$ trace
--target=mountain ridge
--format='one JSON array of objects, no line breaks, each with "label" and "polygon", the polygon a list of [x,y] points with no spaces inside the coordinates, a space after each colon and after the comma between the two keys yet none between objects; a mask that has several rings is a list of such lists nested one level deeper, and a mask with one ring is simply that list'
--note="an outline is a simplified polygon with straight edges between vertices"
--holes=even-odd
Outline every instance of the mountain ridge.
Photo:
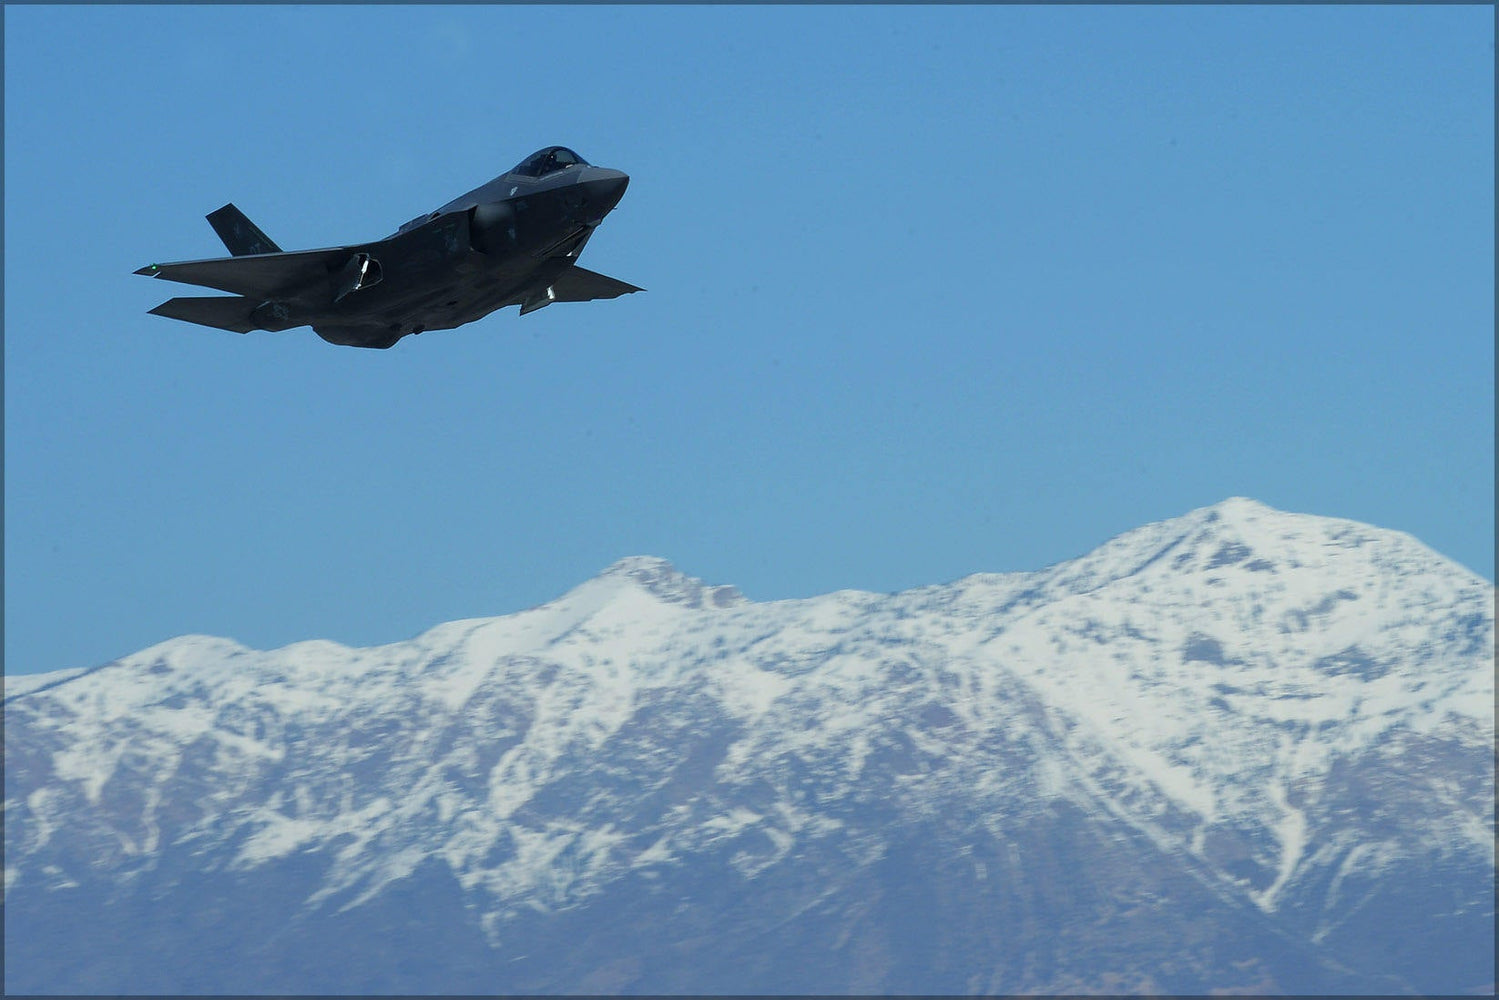
[{"label": "mountain ridge", "polygon": [[[1448,935],[1441,954],[1492,933],[1493,826],[1493,586],[1405,534],[1234,499],[1119,535],[1083,556],[1030,573],[980,574],[891,594],[846,590],[811,598],[757,602],[645,555],[622,559],[556,599],[515,614],[442,623],[406,641],[359,649],[316,639],[262,652],[217,637],[178,637],[102,667],[7,686],[6,892],[15,905],[41,908],[81,890],[115,913],[191,879],[255,880],[313,865],[276,906],[307,933],[388,911],[405,886],[421,885],[473,938],[472,966],[514,969],[514,989],[694,990],[711,986],[598,920],[601,906],[655,907],[671,886],[694,919],[802,929],[849,958],[835,979],[782,980],[774,969],[740,986],[806,990],[1065,991],[1099,979],[1114,961],[1149,988],[1426,989],[1436,980],[1419,955],[1388,945],[1388,921],[1419,911]],[[920,979],[942,942],[908,955],[891,935],[905,918],[876,899],[915,891],[909,908],[931,907],[894,858],[903,857],[973,920],[1081,918],[1054,898],[1088,898],[1096,927],[1145,934],[1144,914],[1170,924],[1169,899],[1212,911],[1194,971],[1173,979],[1148,952],[1118,951],[1103,932],[1068,931],[1085,957],[1035,970],[1035,929],[1002,946],[979,927],[954,932],[966,977]],[[515,940],[589,966],[570,977],[519,960]],[[581,954],[561,937],[586,925],[619,952]],[[1447,962],[1463,986],[1493,982],[1480,957]],[[318,979],[240,981],[243,988],[310,991]],[[678,953],[703,936],[668,908]],[[1249,935],[1280,957],[1235,952],[1234,935]],[[1421,895],[1425,883],[1453,886],[1457,907]],[[783,902],[763,912],[747,901],[774,884]],[[1145,879],[1097,874],[1100,865],[1140,868]],[[923,837],[949,843],[937,856],[921,853]]]},{"label": "mountain ridge", "polygon": [[[1485,578],[1430,548],[1407,532],[1373,527],[1354,520],[1307,514],[1287,514],[1251,498],[1236,496],[1184,514],[1119,533],[1085,554],[1030,571],[974,572],[944,583],[922,585],[894,592],[841,589],[818,597],[841,594],[894,597],[951,589],[972,583],[995,585],[1051,575],[1070,568],[1076,577],[1088,581],[1088,568],[1101,557],[1127,545],[1147,547],[1159,537],[1177,536],[1119,577],[1093,584],[1093,589],[1143,571],[1188,538],[1192,528],[1257,521],[1278,516],[1321,526],[1334,538],[1352,537],[1354,548],[1375,537],[1409,551],[1407,557],[1439,564],[1469,577],[1473,585],[1493,587]],[[256,650],[229,638],[191,633],[165,640],[128,655],[93,667],[5,676],[6,698],[34,692],[36,684],[52,685],[152,653],[165,646],[188,641],[227,643],[237,648],[230,652],[274,653],[311,643],[325,643],[343,650],[387,648],[416,640],[430,632],[522,615],[566,601],[574,592],[611,580],[633,581],[649,593],[692,607],[706,598],[722,608],[739,604],[780,604],[817,599],[791,597],[752,602],[731,584],[712,584],[682,571],[665,557],[637,555],[619,558],[589,580],[554,599],[519,611],[442,622],[413,637],[368,647],[352,646],[329,639],[302,640],[265,650]],[[1228,541],[1214,555],[1225,562],[1248,558],[1235,550],[1243,543]],[[1257,568],[1259,558],[1247,560],[1250,568]],[[1087,584],[1072,582],[1073,588]]]}]

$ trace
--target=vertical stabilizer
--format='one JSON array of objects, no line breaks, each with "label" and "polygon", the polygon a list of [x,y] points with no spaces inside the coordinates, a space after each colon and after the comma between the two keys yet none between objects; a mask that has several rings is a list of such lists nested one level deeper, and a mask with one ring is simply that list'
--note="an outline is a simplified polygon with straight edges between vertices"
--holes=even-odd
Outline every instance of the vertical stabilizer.
[{"label": "vertical stabilizer", "polygon": [[281,253],[280,247],[273,242],[238,209],[231,202],[205,217],[233,256]]}]

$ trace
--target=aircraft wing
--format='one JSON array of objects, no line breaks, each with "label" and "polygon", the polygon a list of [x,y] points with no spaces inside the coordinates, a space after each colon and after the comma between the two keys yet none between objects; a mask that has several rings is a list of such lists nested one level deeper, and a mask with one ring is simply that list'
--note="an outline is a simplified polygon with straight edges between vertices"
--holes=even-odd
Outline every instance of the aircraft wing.
[{"label": "aircraft wing", "polygon": [[566,269],[551,285],[554,301],[577,302],[599,299],[610,299],[626,294],[644,290],[639,287],[574,265]]},{"label": "aircraft wing", "polygon": [[267,299],[291,292],[318,279],[325,278],[344,264],[359,247],[337,247],[318,250],[250,255],[153,265],[136,270],[136,274],[156,277],[262,299]]}]

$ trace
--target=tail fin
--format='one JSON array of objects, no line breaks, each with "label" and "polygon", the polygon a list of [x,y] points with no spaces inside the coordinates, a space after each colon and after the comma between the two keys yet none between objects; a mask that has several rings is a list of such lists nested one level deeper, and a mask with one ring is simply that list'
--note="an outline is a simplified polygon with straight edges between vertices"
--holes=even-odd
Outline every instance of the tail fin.
[{"label": "tail fin", "polygon": [[275,253],[283,251],[231,203],[229,203],[205,217],[233,256]]},{"label": "tail fin", "polygon": [[251,315],[257,304],[257,300],[236,296],[230,297],[212,296],[208,297],[179,297],[168,300],[149,312],[153,314],[240,333],[247,333],[258,328]]}]

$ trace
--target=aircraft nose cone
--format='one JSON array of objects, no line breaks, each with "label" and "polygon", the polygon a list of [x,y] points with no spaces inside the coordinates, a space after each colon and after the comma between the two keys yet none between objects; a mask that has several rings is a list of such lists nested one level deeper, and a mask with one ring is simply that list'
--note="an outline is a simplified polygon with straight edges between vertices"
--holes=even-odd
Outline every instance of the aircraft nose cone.
[{"label": "aircraft nose cone", "polygon": [[629,183],[629,177],[621,171],[604,168],[589,167],[579,181],[584,188],[589,209],[600,218],[615,207],[621,199]]}]

